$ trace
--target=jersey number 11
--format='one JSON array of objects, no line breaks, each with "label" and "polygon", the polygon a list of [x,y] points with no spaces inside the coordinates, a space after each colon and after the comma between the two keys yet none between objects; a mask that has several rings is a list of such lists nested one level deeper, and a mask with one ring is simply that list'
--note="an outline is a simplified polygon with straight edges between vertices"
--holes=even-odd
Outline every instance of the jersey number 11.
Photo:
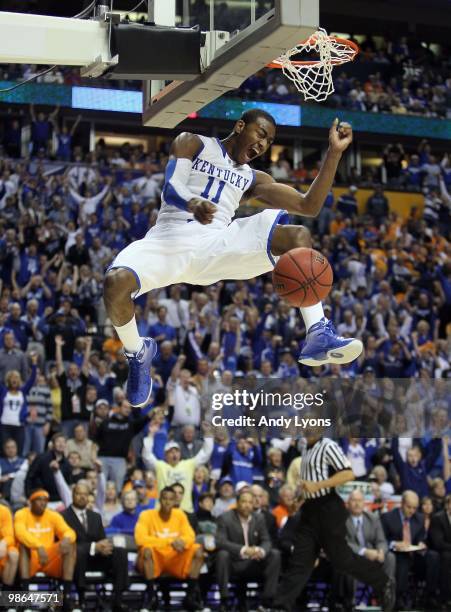
[{"label": "jersey number 11", "polygon": [[225,185],[225,181],[220,180],[215,196],[210,199],[209,196],[212,187],[215,181],[215,177],[209,177],[208,181],[204,190],[201,194],[200,197],[204,198],[211,201],[212,203],[217,204],[219,201],[222,192]]}]

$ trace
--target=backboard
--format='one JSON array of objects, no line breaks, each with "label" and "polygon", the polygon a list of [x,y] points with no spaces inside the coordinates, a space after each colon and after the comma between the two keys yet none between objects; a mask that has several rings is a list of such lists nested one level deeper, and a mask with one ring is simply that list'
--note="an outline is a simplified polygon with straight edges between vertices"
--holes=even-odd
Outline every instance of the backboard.
[{"label": "backboard", "polygon": [[175,25],[189,27],[199,26],[205,34],[205,43],[200,52],[202,72],[196,79],[189,81],[147,81],[143,83],[143,125],[155,127],[173,128],[191,114],[228,91],[238,88],[243,81],[263,68],[287,49],[307,38],[318,29],[319,21],[319,0],[154,0],[149,2],[149,18],[159,25]]}]

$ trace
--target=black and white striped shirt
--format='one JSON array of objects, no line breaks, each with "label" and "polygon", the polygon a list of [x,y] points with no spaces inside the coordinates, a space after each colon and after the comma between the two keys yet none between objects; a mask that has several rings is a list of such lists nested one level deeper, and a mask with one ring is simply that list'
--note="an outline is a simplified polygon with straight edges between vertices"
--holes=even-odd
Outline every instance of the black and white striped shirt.
[{"label": "black and white striped shirt", "polygon": [[[301,473],[301,480],[317,482],[323,481],[328,479],[335,473],[343,470],[352,469],[350,462],[337,443],[328,438],[321,438],[309,448],[305,442],[302,450]],[[328,494],[333,490],[330,488],[322,488],[314,493],[308,493],[304,490],[304,499],[320,498]]]},{"label": "black and white striped shirt", "polygon": [[53,417],[53,407],[51,399],[51,393],[50,388],[46,385],[34,385],[31,389],[27,397],[28,405],[28,410],[27,423],[29,424],[33,423],[37,426],[41,427],[48,423],[50,423]]}]

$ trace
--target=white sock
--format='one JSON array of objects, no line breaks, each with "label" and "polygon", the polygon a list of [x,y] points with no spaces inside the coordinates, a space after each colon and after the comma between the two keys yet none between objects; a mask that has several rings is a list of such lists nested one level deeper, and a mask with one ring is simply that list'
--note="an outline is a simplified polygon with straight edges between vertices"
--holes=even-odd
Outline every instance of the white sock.
[{"label": "white sock", "polygon": [[308,331],[312,325],[319,322],[325,316],[321,302],[308,307],[301,307],[300,312],[303,318],[306,329]]},{"label": "white sock", "polygon": [[139,334],[136,322],[135,316],[129,321],[129,322],[122,326],[114,326],[117,333],[127,352],[137,352],[141,349],[143,345],[143,341]]}]

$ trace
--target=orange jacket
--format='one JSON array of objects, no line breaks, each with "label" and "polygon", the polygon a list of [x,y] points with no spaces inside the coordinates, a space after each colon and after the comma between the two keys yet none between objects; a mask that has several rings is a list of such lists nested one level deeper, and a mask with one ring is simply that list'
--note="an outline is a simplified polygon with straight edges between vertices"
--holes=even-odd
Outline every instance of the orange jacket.
[{"label": "orange jacket", "polygon": [[0,540],[5,540],[6,542],[7,548],[15,547],[16,543],[15,539],[12,514],[9,508],[2,504],[0,504]]},{"label": "orange jacket", "polygon": [[184,511],[173,507],[169,520],[165,521],[161,518],[159,510],[154,509],[142,511],[135,527],[135,540],[138,547],[144,546],[160,550],[169,547],[175,539],[182,539],[187,547],[193,546],[195,539],[195,535],[193,530]]},{"label": "orange jacket", "polygon": [[281,528],[283,520],[284,519],[289,516],[289,514],[288,509],[284,506],[280,504],[279,503],[272,511],[272,513],[276,520],[277,528]]},{"label": "orange jacket", "polygon": [[67,524],[58,512],[48,509],[45,510],[42,516],[35,516],[28,507],[19,510],[15,513],[14,524],[16,537],[19,542],[29,548],[37,548],[41,546],[48,547],[54,544],[55,540],[60,540],[66,537],[73,543],[76,541],[76,534]]}]

